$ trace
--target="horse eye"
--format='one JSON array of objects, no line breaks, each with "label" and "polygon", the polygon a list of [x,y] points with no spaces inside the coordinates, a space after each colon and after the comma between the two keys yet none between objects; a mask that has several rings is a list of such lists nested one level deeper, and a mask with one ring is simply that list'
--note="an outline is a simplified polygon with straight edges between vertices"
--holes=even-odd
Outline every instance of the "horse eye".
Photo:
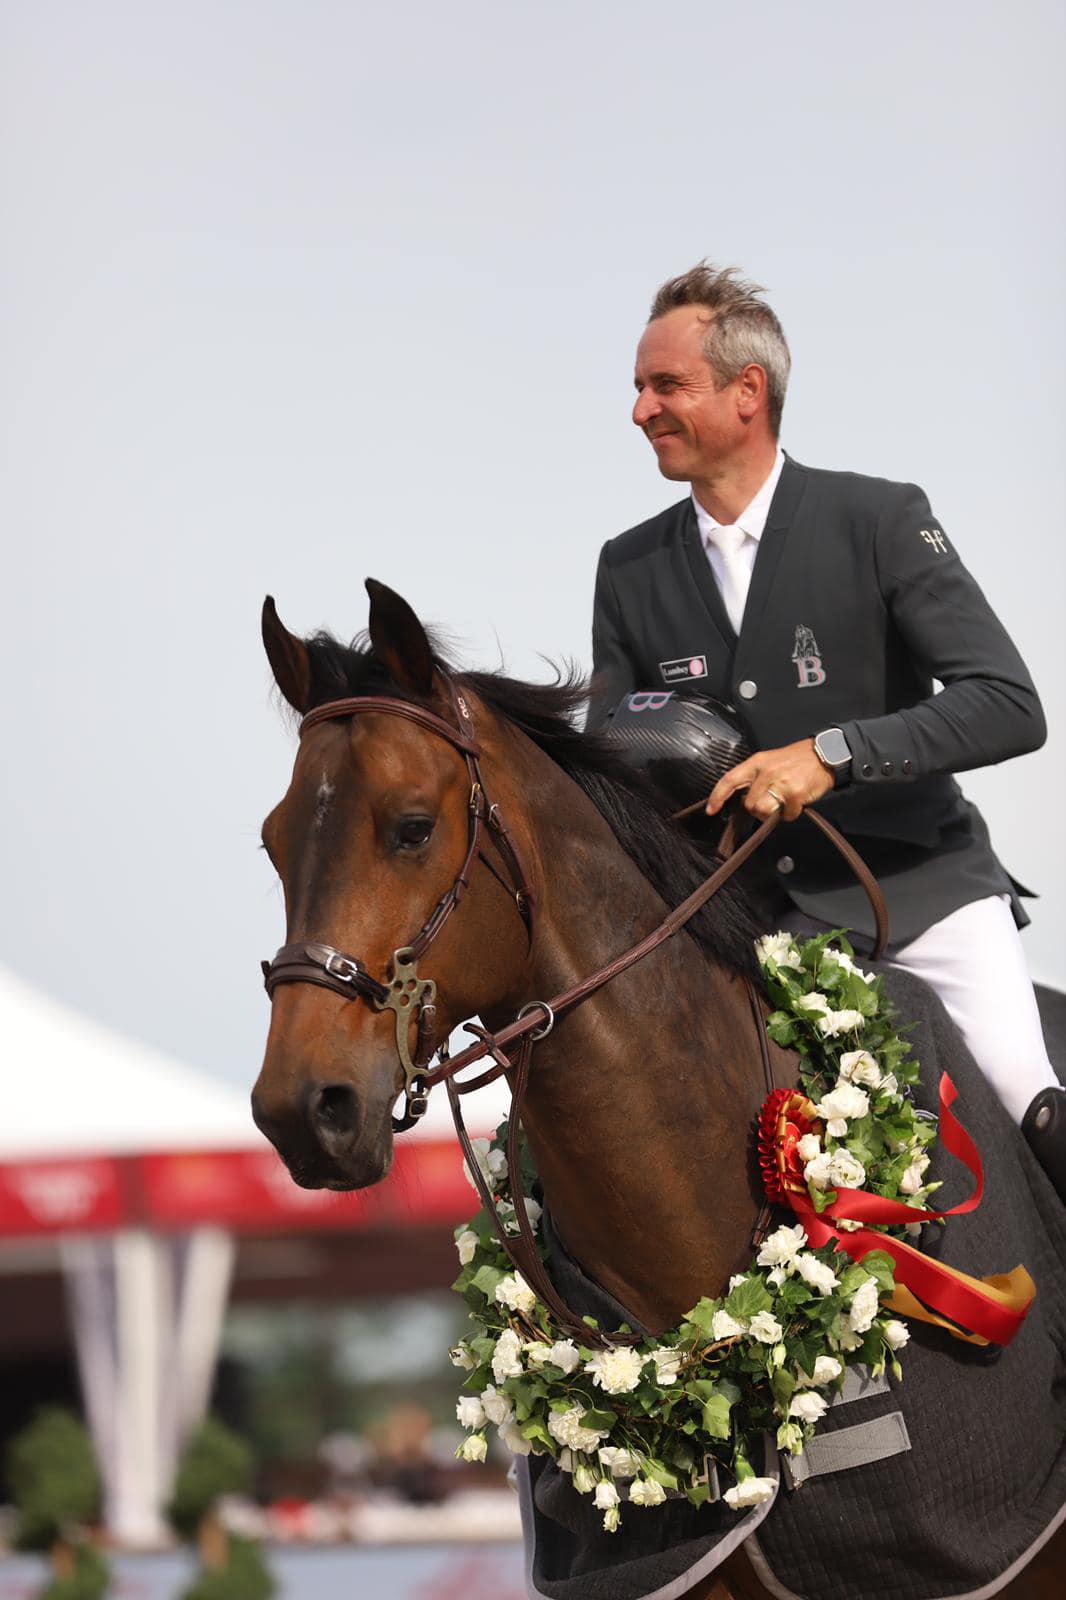
[{"label": "horse eye", "polygon": [[427,817],[411,816],[400,820],[396,827],[395,834],[396,845],[398,849],[413,850],[419,848],[427,843],[433,830],[433,819]]}]

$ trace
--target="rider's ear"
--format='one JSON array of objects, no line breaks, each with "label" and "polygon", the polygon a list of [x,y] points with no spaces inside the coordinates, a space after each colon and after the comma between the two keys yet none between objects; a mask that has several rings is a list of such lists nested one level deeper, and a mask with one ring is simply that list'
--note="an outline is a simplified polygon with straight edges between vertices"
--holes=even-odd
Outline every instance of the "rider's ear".
[{"label": "rider's ear", "polygon": [[431,647],[422,624],[408,603],[390,588],[374,579],[368,578],[365,585],[370,598],[369,633],[374,653],[398,684],[417,694],[428,696],[432,691],[434,666]]},{"label": "rider's ear", "polygon": [[287,630],[277,614],[273,598],[267,595],[262,610],[262,636],[267,655],[277,683],[284,697],[294,709],[302,714],[309,709],[311,700],[312,674],[309,655],[302,641]]}]

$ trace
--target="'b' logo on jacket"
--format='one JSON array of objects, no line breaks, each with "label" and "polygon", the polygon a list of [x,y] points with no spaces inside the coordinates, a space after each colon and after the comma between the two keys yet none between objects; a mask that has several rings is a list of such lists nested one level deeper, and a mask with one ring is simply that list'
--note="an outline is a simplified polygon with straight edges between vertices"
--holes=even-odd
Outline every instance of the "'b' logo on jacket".
[{"label": "'b' logo on jacket", "polygon": [[797,669],[799,688],[820,686],[826,682],[826,673],[822,663],[820,650],[812,630],[807,626],[800,624],[796,626],[792,659]]}]

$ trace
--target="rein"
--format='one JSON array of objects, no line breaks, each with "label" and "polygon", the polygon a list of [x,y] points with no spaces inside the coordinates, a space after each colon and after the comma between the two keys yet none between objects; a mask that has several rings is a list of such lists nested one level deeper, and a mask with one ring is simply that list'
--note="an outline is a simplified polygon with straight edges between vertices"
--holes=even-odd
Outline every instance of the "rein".
[{"label": "rein", "polygon": [[[363,961],[322,942],[287,944],[261,966],[268,996],[284,983],[304,981],[328,988],[348,999],[362,998],[377,1011],[394,1011],[397,1051],[404,1074],[405,1114],[393,1120],[394,1132],[407,1130],[426,1112],[430,1088],[445,1082],[457,1133],[472,1181],[494,1221],[499,1242],[519,1273],[567,1330],[592,1345],[638,1343],[640,1334],[603,1334],[575,1316],[558,1294],[541,1261],[519,1186],[514,1187],[517,1237],[508,1233],[474,1152],[461,1111],[460,1098],[507,1073],[514,1074],[506,1153],[510,1173],[519,1173],[521,1112],[530,1073],[533,1044],[551,1033],[559,1016],[581,1003],[666,942],[690,920],[763,844],[780,822],[780,812],[769,817],[643,939],[576,984],[547,1000],[531,1000],[519,1010],[514,1021],[493,1033],[475,1024],[464,1024],[476,1041],[452,1058],[436,1036],[436,982],[418,975],[418,964],[465,894],[473,862],[479,858],[506,888],[506,882],[481,852],[486,829],[510,876],[514,901],[532,943],[534,896],[519,853],[498,806],[488,801],[480,769],[481,750],[467,703],[455,682],[438,666],[459,726],[455,727],[425,708],[395,698],[360,696],[330,701],[306,714],[300,724],[299,737],[320,723],[373,712],[403,717],[450,743],[464,758],[470,780],[469,824],[466,854],[458,874],[411,942],[394,950],[386,983],[372,977]],[[806,811],[856,873],[872,904],[877,932],[873,956],[877,960],[887,943],[888,919],[883,894],[862,859],[825,817]],[[769,1092],[775,1085],[758,996],[750,979],[745,980]],[[492,1065],[472,1079],[456,1082],[458,1072],[489,1056]],[[761,1208],[752,1239],[757,1245],[770,1223],[770,1206]],[[417,1026],[414,1055],[409,1049],[409,1028]]]}]

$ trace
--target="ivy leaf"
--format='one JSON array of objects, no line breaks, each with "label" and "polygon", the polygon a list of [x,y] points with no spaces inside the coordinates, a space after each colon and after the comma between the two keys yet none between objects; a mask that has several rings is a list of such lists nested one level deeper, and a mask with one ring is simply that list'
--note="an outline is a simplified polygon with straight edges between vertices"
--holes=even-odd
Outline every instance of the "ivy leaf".
[{"label": "ivy leaf", "polygon": [[761,1311],[770,1309],[773,1302],[764,1282],[758,1277],[745,1278],[725,1299],[725,1310],[736,1319],[749,1320]]},{"label": "ivy leaf", "polygon": [[706,1400],[702,1408],[702,1420],[704,1430],[711,1438],[728,1439],[731,1433],[730,1420],[730,1403],[724,1394],[716,1393]]},{"label": "ivy leaf", "polygon": [[610,1411],[594,1409],[590,1409],[581,1416],[581,1426],[599,1431],[609,1431],[617,1421],[617,1414]]},{"label": "ivy leaf", "polygon": [[490,1303],[494,1301],[496,1287],[508,1275],[504,1272],[487,1264],[478,1269],[471,1281],[472,1286],[480,1291]]},{"label": "ivy leaf", "polygon": [[862,1268],[877,1280],[881,1294],[890,1294],[894,1292],[895,1286],[894,1272],[895,1268],[895,1261],[886,1251],[872,1250],[862,1258]]},{"label": "ivy leaf", "polygon": [[713,1337],[713,1319],[716,1312],[719,1308],[719,1301],[704,1296],[694,1308],[687,1313],[686,1322],[708,1338]]}]

